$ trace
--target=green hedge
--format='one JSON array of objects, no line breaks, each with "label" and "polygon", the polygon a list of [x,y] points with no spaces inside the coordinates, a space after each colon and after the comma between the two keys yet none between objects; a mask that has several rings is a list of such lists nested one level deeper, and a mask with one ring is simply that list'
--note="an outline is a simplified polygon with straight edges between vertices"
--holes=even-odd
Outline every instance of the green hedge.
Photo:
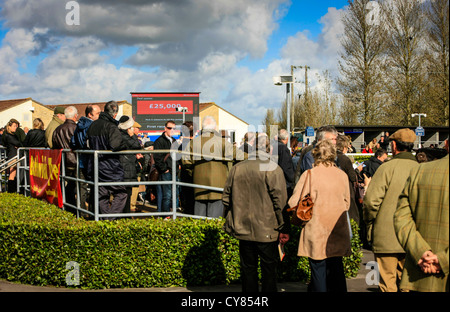
[{"label": "green hedge", "polygon": [[[175,221],[159,218],[137,219],[125,219],[114,221],[87,221],[83,219],[76,219],[73,215],[54,206],[35,199],[15,194],[1,193],[0,198],[0,278],[25,284],[40,285],[67,286],[66,277],[72,272],[72,268],[66,269],[66,264],[72,260],[79,264],[79,286],[71,286],[85,289],[159,287],[229,284],[238,282],[240,274],[238,241],[222,231],[223,219],[207,220],[180,218]],[[293,228],[290,240],[286,246],[287,255],[284,261],[280,263],[279,276],[280,281],[307,281],[310,273],[307,259],[296,257],[299,234],[299,228]],[[343,260],[347,277],[353,277],[357,274],[362,256],[357,226],[354,222],[353,256]]]}]

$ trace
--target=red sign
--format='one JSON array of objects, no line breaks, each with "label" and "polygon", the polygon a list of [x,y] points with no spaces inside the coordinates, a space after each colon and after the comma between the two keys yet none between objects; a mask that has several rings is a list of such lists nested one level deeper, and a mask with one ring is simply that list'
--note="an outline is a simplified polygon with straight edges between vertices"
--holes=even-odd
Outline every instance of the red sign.
[{"label": "red sign", "polygon": [[63,207],[63,201],[59,176],[62,150],[44,150],[30,149],[30,180],[31,196],[35,198],[42,198],[55,205],[61,208]]},{"label": "red sign", "polygon": [[[132,96],[132,115],[135,121],[141,125],[140,131],[146,133],[155,133],[164,131],[165,123],[169,120],[174,121],[176,125],[180,125],[185,121],[194,121],[194,119],[199,117],[199,92],[173,92],[163,93],[141,92],[137,93],[133,91]],[[187,108],[179,111],[178,108]]]},{"label": "red sign", "polygon": [[179,100],[175,101],[171,100],[144,100],[137,103],[137,114],[141,115],[144,114],[182,114],[182,112],[178,112],[175,108],[182,107],[187,107],[188,111],[191,112],[193,111],[193,101],[186,100],[186,101]]}]

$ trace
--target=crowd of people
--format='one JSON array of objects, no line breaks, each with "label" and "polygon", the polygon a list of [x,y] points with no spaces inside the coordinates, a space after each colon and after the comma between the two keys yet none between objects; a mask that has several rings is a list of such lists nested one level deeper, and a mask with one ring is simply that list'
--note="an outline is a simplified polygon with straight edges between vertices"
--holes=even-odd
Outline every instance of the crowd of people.
[{"label": "crowd of people", "polygon": [[[276,291],[277,265],[279,258],[278,248],[283,246],[290,240],[291,222],[290,208],[296,207],[304,194],[309,194],[314,206],[312,219],[302,225],[297,255],[307,257],[312,271],[308,291],[347,291],[342,257],[351,255],[352,219],[359,224],[363,245],[374,252],[380,276],[380,291],[448,291],[448,137],[445,143],[445,150],[431,153],[427,150],[412,153],[416,137],[414,132],[407,128],[383,136],[367,145],[366,152],[375,154],[362,164],[356,163],[348,153],[353,151],[350,138],[337,132],[333,126],[323,126],[318,129],[315,142],[298,150],[296,138],[291,139],[292,145],[288,148],[289,134],[285,129],[279,130],[275,138],[271,140],[267,134],[250,132],[245,135],[243,144],[239,147],[229,141],[226,135],[219,132],[216,121],[211,115],[202,120],[201,131],[194,133],[194,124],[189,121],[182,124],[182,138],[175,139],[176,122],[168,120],[160,137],[154,141],[140,139],[139,132],[140,125],[130,116],[123,116],[117,120],[118,104],[110,100],[102,110],[96,105],[87,106],[84,117],[78,118],[77,109],[73,106],[56,108],[52,120],[45,130],[41,119],[35,118],[32,129],[25,134],[17,120],[11,118],[1,138],[8,159],[15,156],[19,147],[44,147],[56,149],[112,151],[98,156],[98,182],[172,181],[174,173],[177,181],[196,185],[176,187],[175,193],[170,182],[159,185],[114,185],[98,187],[98,206],[101,214],[109,214],[105,219],[114,220],[114,214],[137,211],[136,203],[138,199],[155,203],[159,212],[170,212],[174,200],[183,213],[214,218],[225,217],[224,230],[239,240],[242,284],[243,291],[259,291],[258,265],[262,266],[262,291]],[[78,159],[81,179],[92,180],[94,173],[93,155],[81,154]],[[80,201],[83,209],[92,210],[94,197],[87,183],[80,183]],[[75,177],[77,164],[76,153],[66,152],[65,175]],[[76,206],[76,181],[65,181],[66,203]],[[17,178],[13,166],[9,171],[8,191],[15,191]],[[173,161],[171,151],[177,151],[180,156]],[[138,152],[145,149],[155,150],[152,154]],[[131,153],[114,153],[128,150],[135,151]]]}]

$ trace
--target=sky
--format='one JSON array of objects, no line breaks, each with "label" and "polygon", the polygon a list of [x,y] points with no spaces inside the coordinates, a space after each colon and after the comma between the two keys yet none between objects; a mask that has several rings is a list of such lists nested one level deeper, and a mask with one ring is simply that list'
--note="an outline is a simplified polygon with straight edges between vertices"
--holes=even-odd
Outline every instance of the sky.
[{"label": "sky", "polygon": [[[242,0],[129,0],[84,0],[72,1],[50,0],[0,0],[0,100],[31,97],[42,104],[61,104],[131,100],[130,92],[200,92],[200,103],[213,102],[255,127],[261,124],[267,109],[280,107],[285,97],[285,88],[273,85],[272,76],[290,75],[291,65],[310,67],[308,77],[312,88],[316,85],[315,74],[327,70],[336,78],[340,44],[339,38],[343,32],[341,17],[346,8],[347,0]],[[296,70],[295,93],[304,93],[304,70]]]}]

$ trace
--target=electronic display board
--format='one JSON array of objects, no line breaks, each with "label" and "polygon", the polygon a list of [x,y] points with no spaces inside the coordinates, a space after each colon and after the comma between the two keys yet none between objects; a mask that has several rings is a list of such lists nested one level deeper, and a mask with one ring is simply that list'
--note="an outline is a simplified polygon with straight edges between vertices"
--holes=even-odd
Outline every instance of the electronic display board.
[{"label": "electronic display board", "polygon": [[185,121],[193,121],[195,117],[199,118],[199,92],[172,92],[168,93],[138,92],[132,92],[132,115],[135,121],[142,125],[141,132],[152,134],[161,133],[164,129],[165,122],[172,119],[176,124],[178,129],[180,129],[183,122],[183,112],[176,110],[182,107],[187,108],[187,110],[184,114]]}]

